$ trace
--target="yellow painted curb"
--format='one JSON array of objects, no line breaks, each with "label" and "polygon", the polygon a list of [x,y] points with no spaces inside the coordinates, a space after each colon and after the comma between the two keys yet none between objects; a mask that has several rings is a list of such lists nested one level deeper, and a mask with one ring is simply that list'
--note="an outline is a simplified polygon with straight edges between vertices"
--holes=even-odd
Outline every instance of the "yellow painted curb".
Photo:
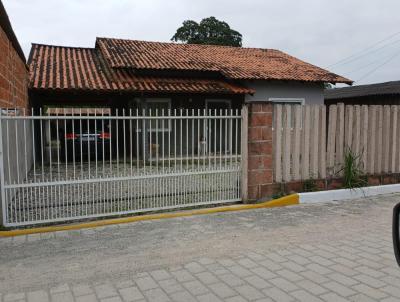
[{"label": "yellow painted curb", "polygon": [[0,231],[0,237],[10,237],[14,236],[41,233],[61,231],[84,229],[85,228],[92,228],[116,224],[130,223],[132,222],[170,218],[183,217],[198,215],[210,214],[224,212],[229,212],[254,209],[260,208],[279,207],[299,204],[299,198],[298,194],[292,194],[281,198],[256,204],[245,204],[219,207],[177,212],[153,214],[129,217],[118,218],[75,224],[43,227],[5,231]]}]

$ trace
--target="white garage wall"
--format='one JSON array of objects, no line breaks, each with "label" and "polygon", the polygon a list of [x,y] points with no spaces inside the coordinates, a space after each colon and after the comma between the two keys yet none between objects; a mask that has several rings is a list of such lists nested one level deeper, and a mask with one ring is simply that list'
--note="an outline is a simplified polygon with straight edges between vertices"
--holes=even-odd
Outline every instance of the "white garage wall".
[{"label": "white garage wall", "polygon": [[254,95],[246,95],[245,101],[267,101],[271,98],[280,98],[278,99],[286,98],[291,99],[295,98],[304,99],[306,104],[324,104],[323,88],[322,84],[312,83],[288,82],[255,81],[247,81],[245,83],[246,87],[254,89],[256,91]]}]

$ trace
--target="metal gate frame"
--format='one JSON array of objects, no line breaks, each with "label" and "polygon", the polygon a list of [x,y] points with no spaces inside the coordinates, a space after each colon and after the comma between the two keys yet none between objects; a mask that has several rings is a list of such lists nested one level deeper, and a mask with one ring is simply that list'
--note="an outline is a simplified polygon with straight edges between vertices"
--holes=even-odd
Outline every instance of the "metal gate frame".
[{"label": "metal gate frame", "polygon": [[[242,124],[243,114],[236,110],[185,110],[151,111],[125,110],[112,116],[83,114],[61,115],[44,115],[39,109],[39,115],[35,115],[32,109],[32,115],[0,113],[0,184],[3,226],[18,226],[58,222],[89,218],[123,215],[135,213],[241,201],[242,158],[241,154],[243,134]],[[79,130],[73,129],[73,151],[76,147],[75,143],[79,141],[77,150],[80,155],[80,161],[76,160],[74,154],[72,163],[67,160],[68,154],[60,154],[60,144],[65,144],[64,153],[68,153],[67,140],[67,121],[73,125],[80,123]],[[98,143],[104,148],[106,137],[104,130],[104,121],[109,121],[110,159],[105,160],[104,152],[98,160]],[[84,137],[87,137],[88,160],[83,163],[83,153]],[[52,160],[52,138],[57,140],[57,159]],[[90,145],[91,137],[95,139],[95,160],[91,161]],[[99,123],[103,125],[102,132],[89,130]],[[50,143],[49,154],[45,156],[45,144],[48,139]],[[15,137],[10,138],[10,124],[14,129]],[[87,124],[87,133],[82,132],[82,123]],[[214,153],[208,152],[212,141],[214,145]],[[32,133],[32,137],[27,136],[27,126]],[[17,166],[16,171],[12,170],[12,165]],[[224,139],[217,142],[217,136]],[[164,131],[167,123],[169,131]],[[61,134],[66,135],[62,141]],[[62,122],[64,127],[60,133]],[[11,171],[17,175],[12,176]]]}]

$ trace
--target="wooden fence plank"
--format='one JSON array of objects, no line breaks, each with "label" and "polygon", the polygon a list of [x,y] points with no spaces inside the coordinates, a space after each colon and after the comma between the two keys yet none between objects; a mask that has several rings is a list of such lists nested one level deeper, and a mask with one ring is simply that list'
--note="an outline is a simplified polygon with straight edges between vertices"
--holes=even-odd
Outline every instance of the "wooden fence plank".
[{"label": "wooden fence plank", "polygon": [[294,119],[293,140],[294,144],[293,145],[293,176],[294,180],[299,180],[301,179],[300,172],[300,155],[301,129],[302,107],[303,106],[298,105],[294,105]]},{"label": "wooden fence plank", "polygon": [[291,175],[290,171],[291,167],[291,142],[290,138],[291,134],[291,109],[292,105],[286,104],[285,104],[283,110],[284,108],[283,117],[284,115],[283,122],[283,132],[282,155],[282,167],[283,172],[282,174],[284,183],[285,182],[287,182],[291,180]]},{"label": "wooden fence plank", "polygon": [[376,106],[372,105],[369,109],[369,113],[368,120],[369,118],[368,129],[368,153],[367,170],[369,174],[373,174],[375,170],[375,151],[376,123]]},{"label": "wooden fence plank", "polygon": [[390,116],[391,118],[390,110],[390,106],[386,104],[383,108],[383,118],[382,145],[382,149],[383,147],[382,154],[382,159],[383,163],[382,164],[382,168],[383,172],[389,172],[390,150]]},{"label": "wooden fence plank", "polygon": [[390,140],[391,142],[390,135],[390,107],[389,105],[385,105],[384,107],[383,105],[383,124],[382,139],[383,155],[382,162],[383,160],[382,166],[382,170],[387,173],[389,172],[390,152]]},{"label": "wooden fence plank", "polygon": [[313,106],[310,108],[311,118],[311,133],[310,142],[311,146],[310,155],[310,164],[311,178],[317,178],[318,176],[318,154],[319,134],[318,136],[319,128],[319,106]]},{"label": "wooden fence plank", "polygon": [[353,107],[354,106],[349,105],[345,106],[345,126],[344,130],[345,134],[345,140],[344,149],[347,149],[352,147],[353,133]]},{"label": "wooden fence plank", "polygon": [[310,106],[304,106],[303,109],[303,125],[302,146],[302,162],[301,169],[302,179],[304,180],[309,179],[310,173],[309,161],[310,153]]},{"label": "wooden fence plank", "polygon": [[274,163],[274,167],[275,181],[278,183],[282,182],[282,152],[281,143],[282,137],[281,139],[282,123],[282,105],[278,104],[276,104],[274,110],[274,118],[275,116],[274,135],[275,138],[274,143],[274,152],[275,150],[274,159],[275,159]]},{"label": "wooden fence plank", "polygon": [[320,106],[320,123],[319,127],[320,131],[319,148],[319,177],[324,179],[325,177],[326,179],[326,160],[327,152],[326,139],[327,135],[326,130],[326,107],[327,106],[324,105]]},{"label": "wooden fence plank", "polygon": [[376,146],[375,161],[375,173],[381,173],[382,171],[382,165],[383,159],[382,161],[383,156],[382,151],[383,150],[382,145],[383,141],[382,137],[383,123],[383,107],[381,106],[377,106],[377,125],[375,133],[375,142]]},{"label": "wooden fence plank", "polygon": [[334,171],[335,158],[335,154],[336,132],[337,110],[337,105],[330,105],[329,108],[328,132],[328,142],[327,149],[328,147],[327,158],[327,171],[328,169],[330,175],[333,175]]},{"label": "wooden fence plank", "polygon": [[399,151],[397,148],[398,140],[397,124],[398,122],[397,118],[398,116],[398,107],[393,105],[392,107],[391,105],[391,125],[390,127],[391,131],[391,135],[390,156],[390,172],[394,173],[398,172],[396,164],[396,156]]},{"label": "wooden fence plank", "polygon": [[336,139],[336,147],[335,166],[335,170],[340,170],[343,162],[344,150],[344,127],[345,123],[344,116],[345,114],[344,109],[344,105],[345,104],[342,103],[338,104],[338,115]]},{"label": "wooden fence plank", "polygon": [[368,142],[367,144],[368,138],[368,125],[369,123],[368,116],[369,107],[366,105],[362,105],[361,108],[361,114],[360,145],[359,150],[361,153],[361,158],[363,170],[366,174],[367,170],[368,172],[367,168]]},{"label": "wooden fence plank", "polygon": [[360,138],[361,118],[361,109],[359,105],[355,105],[357,106],[354,106],[354,112],[353,133],[353,137],[351,143],[351,148],[357,156],[361,156],[360,147]]}]

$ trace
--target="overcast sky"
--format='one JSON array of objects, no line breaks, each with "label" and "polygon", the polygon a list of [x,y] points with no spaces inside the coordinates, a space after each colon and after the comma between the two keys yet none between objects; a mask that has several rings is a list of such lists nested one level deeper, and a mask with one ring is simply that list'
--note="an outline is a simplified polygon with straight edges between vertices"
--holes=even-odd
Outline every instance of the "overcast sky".
[{"label": "overcast sky", "polygon": [[[158,41],[168,41],[185,19],[192,19],[199,22],[203,17],[214,16],[227,22],[232,28],[243,34],[243,46],[279,49],[306,61],[348,77],[360,84],[396,80],[400,80],[400,0],[394,0],[245,0],[74,0],[2,0],[5,6],[16,34],[27,56],[32,42],[60,45],[94,47],[95,37],[111,37]],[[368,49],[340,65],[331,65],[364,49]],[[370,46],[385,39],[387,39],[371,48]]]}]

